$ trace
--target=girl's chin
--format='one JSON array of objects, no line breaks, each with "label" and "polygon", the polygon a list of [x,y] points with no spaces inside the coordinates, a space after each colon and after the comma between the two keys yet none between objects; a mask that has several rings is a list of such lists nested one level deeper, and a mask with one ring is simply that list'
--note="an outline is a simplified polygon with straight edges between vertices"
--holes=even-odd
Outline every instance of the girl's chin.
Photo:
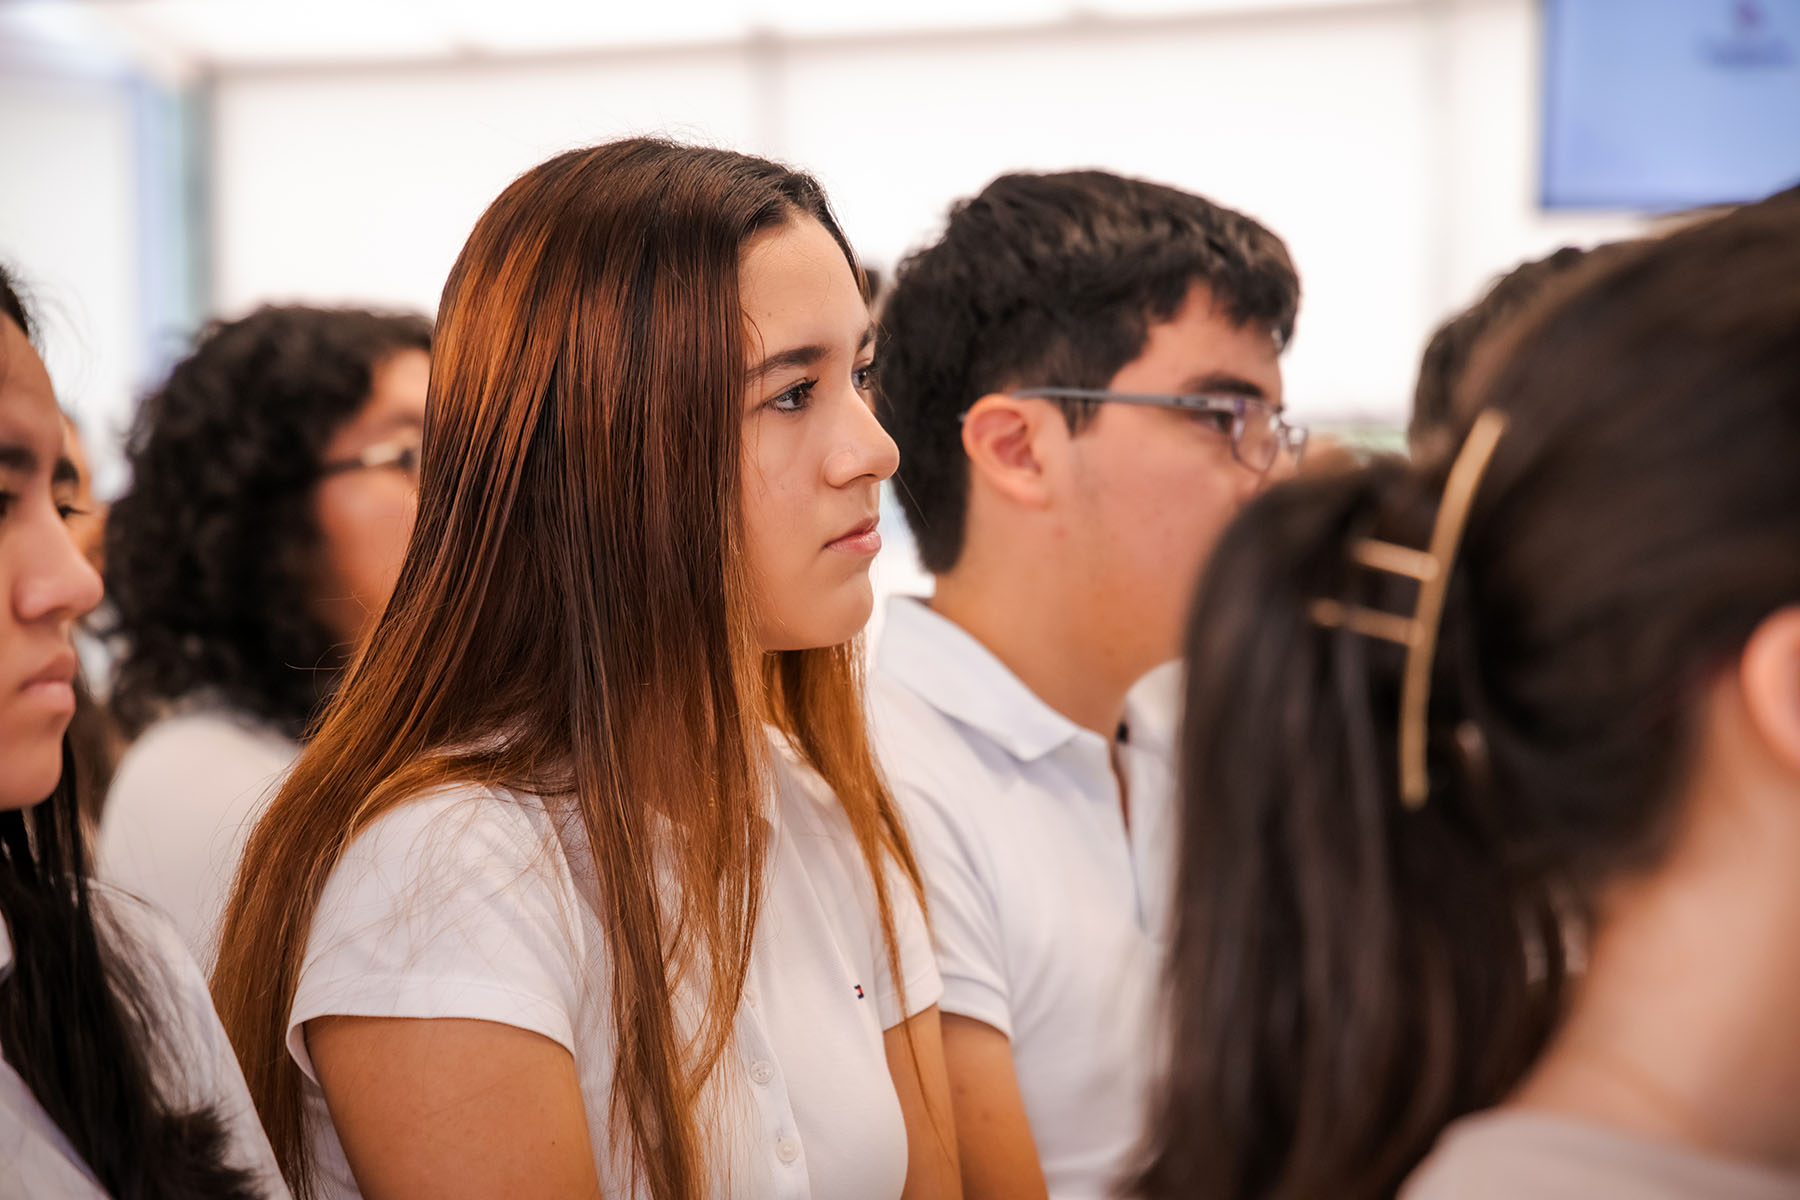
[{"label": "girl's chin", "polygon": [[828,615],[824,604],[813,607],[793,620],[766,623],[761,628],[761,643],[766,652],[792,651],[830,647],[851,641],[867,626],[873,610],[873,597],[865,577],[858,588],[846,588],[834,598]]},{"label": "girl's chin", "polygon": [[61,754],[60,740],[48,752],[41,754],[21,755],[17,759],[9,755],[7,777],[0,789],[0,811],[29,809],[44,801],[54,792],[61,777]]}]

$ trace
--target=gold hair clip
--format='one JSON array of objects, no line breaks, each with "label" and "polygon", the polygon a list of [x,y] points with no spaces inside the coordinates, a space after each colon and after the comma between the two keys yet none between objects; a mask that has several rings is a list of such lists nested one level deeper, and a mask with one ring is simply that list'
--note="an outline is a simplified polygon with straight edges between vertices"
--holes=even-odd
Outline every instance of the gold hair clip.
[{"label": "gold hair clip", "polygon": [[1426,757],[1426,721],[1429,707],[1431,676],[1446,594],[1456,554],[1478,486],[1507,423],[1504,414],[1486,409],[1476,419],[1451,468],[1426,552],[1375,539],[1359,539],[1350,547],[1350,558],[1365,567],[1418,580],[1420,588],[1414,614],[1407,618],[1326,599],[1314,600],[1309,609],[1312,619],[1321,626],[1344,629],[1404,645],[1407,650],[1400,705],[1399,748],[1400,798],[1407,809],[1416,810],[1425,804],[1429,790]]}]

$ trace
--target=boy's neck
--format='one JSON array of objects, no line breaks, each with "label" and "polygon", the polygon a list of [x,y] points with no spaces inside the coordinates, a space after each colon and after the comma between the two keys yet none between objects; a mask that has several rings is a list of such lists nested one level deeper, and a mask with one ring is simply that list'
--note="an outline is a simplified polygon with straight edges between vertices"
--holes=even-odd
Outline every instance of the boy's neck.
[{"label": "boy's neck", "polygon": [[1112,741],[1123,718],[1126,695],[1142,672],[1123,662],[1108,647],[1094,644],[1093,626],[1045,579],[998,578],[961,567],[936,578],[936,591],[929,604],[933,611],[957,625],[979,641],[1043,701],[1066,718]]}]

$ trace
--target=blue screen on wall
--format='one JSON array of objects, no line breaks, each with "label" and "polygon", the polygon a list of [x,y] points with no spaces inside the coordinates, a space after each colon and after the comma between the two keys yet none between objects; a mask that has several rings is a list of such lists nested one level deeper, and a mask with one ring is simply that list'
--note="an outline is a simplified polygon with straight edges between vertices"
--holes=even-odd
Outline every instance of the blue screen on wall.
[{"label": "blue screen on wall", "polygon": [[1752,200],[1800,180],[1800,0],[1545,0],[1545,113],[1542,192],[1546,207],[1666,210]]}]

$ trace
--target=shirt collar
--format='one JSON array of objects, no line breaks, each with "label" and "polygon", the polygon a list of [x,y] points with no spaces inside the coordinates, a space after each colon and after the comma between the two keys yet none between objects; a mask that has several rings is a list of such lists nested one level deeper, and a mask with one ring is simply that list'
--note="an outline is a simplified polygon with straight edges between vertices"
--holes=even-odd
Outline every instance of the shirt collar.
[{"label": "shirt collar", "polygon": [[876,656],[877,671],[910,690],[946,716],[985,734],[1022,762],[1038,759],[1082,734],[1095,736],[1048,705],[975,637],[916,598],[895,595],[889,602]]}]

